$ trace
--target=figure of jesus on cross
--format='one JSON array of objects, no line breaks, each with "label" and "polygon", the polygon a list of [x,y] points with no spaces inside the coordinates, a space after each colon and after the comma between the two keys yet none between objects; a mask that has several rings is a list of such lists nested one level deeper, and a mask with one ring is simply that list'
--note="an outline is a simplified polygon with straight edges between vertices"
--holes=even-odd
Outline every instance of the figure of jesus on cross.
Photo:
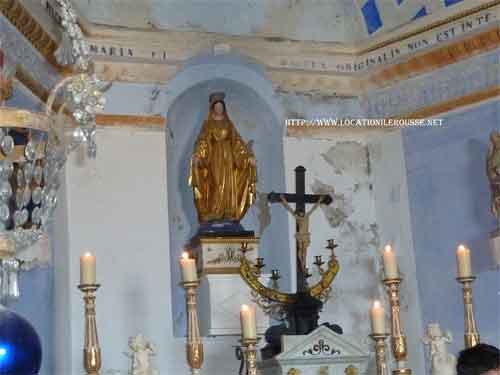
[{"label": "figure of jesus on cross", "polygon": [[306,263],[307,259],[307,251],[310,245],[311,241],[311,235],[309,229],[309,218],[312,213],[316,210],[325,198],[324,195],[320,197],[309,211],[305,213],[301,212],[297,212],[291,207],[283,194],[280,195],[282,205],[292,214],[296,221],[296,233],[295,233],[297,252],[297,257],[298,267],[300,267],[305,274],[307,271],[307,267]]},{"label": "figure of jesus on cross", "polygon": [[[307,287],[307,279],[308,275],[306,263],[307,257],[307,251],[311,241],[311,236],[309,226],[309,219],[312,213],[322,204],[329,205],[332,201],[332,197],[328,194],[305,194],[305,173],[306,169],[302,166],[298,166],[295,170],[296,176],[296,193],[278,193],[272,192],[268,194],[268,201],[271,203],[280,203],[296,218],[296,231],[295,236],[296,240],[297,260],[297,290],[301,292],[305,291]],[[312,208],[306,212],[306,204],[313,204]],[[295,203],[295,211],[290,205],[290,203]]]}]

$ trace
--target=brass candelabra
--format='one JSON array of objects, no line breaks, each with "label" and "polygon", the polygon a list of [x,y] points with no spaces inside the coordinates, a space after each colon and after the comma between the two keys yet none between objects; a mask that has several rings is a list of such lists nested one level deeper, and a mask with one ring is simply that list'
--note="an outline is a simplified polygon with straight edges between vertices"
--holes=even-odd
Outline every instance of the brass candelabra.
[{"label": "brass candelabra", "polygon": [[[296,303],[298,295],[279,291],[278,281],[281,277],[279,270],[272,270],[272,275],[271,279],[273,284],[271,288],[267,287],[260,282],[261,271],[264,266],[263,258],[258,258],[256,264],[253,263],[244,256],[242,256],[240,262],[240,275],[250,288],[253,294],[256,298],[256,303],[266,312],[273,311],[278,306],[290,305]],[[331,286],[339,270],[339,264],[335,254],[336,245],[333,240],[328,240],[328,245],[326,248],[330,250],[331,254],[326,269],[323,268],[324,262],[320,256],[317,256],[314,264],[318,269],[321,279],[314,285],[305,289],[306,293],[325,302],[330,298]],[[307,277],[311,276],[306,268]],[[242,248],[246,247],[243,242]]]},{"label": "brass candelabra", "polygon": [[241,341],[245,363],[247,371],[247,375],[259,375],[260,372],[257,367],[257,345],[259,341],[259,338],[253,339],[247,339],[243,338]]},{"label": "brass candelabra", "polygon": [[196,375],[201,373],[200,370],[202,366],[204,357],[203,346],[200,334],[197,310],[197,289],[199,285],[199,281],[193,281],[189,282],[182,282],[181,285],[186,291],[187,321],[187,345],[186,343],[187,361],[191,370],[191,374]]},{"label": "brass candelabra", "polygon": [[369,336],[374,340],[375,344],[376,361],[377,371],[377,375],[389,375],[389,373],[386,358],[386,347],[385,341],[389,335],[385,334],[373,334]]},{"label": "brass candelabra", "polygon": [[469,277],[458,277],[457,281],[461,283],[463,288],[464,308],[464,324],[465,328],[464,339],[466,348],[471,348],[477,345],[480,341],[480,337],[475,320],[472,296],[472,284],[476,278],[474,275]]},{"label": "brass candelabra", "polygon": [[400,313],[400,287],[402,280],[401,278],[389,278],[383,280],[387,290],[391,307],[391,344],[392,352],[397,364],[397,368],[392,371],[393,375],[403,375],[412,374],[411,369],[407,368],[406,365],[408,353],[407,348],[406,337],[403,332],[402,327]]},{"label": "brass candelabra", "polygon": [[85,333],[83,355],[83,362],[87,375],[98,375],[102,365],[101,356],[101,350],[99,344],[96,319],[96,292],[100,286],[99,284],[82,284],[77,287],[82,291],[85,307]]}]

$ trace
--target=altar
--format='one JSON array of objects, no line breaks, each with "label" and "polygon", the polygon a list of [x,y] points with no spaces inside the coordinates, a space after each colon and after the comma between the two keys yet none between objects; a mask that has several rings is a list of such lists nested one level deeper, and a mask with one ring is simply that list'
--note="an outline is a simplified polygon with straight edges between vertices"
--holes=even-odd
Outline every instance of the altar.
[{"label": "altar", "polygon": [[274,358],[262,361],[259,365],[263,375],[366,375],[370,359],[370,348],[363,345],[356,339],[337,334],[327,327],[322,326],[307,335],[283,336],[282,341],[282,352]]}]

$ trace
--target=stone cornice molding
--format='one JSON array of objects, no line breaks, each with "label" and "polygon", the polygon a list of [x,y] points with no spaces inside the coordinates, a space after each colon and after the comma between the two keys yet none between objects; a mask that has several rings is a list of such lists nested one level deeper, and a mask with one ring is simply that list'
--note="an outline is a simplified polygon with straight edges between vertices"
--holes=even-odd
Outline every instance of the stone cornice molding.
[{"label": "stone cornice molding", "polygon": [[[282,90],[308,92],[314,90],[325,94],[351,97],[359,95],[368,90],[388,86],[403,79],[431,71],[500,46],[499,33],[500,0],[489,1],[471,0],[446,19],[419,22],[360,45],[342,45],[337,43],[296,41],[273,38],[223,35],[211,33],[171,31],[118,29],[104,26],[86,25],[86,32],[97,62],[97,69],[104,79],[113,79],[127,82],[166,83],[190,59],[200,54],[215,54],[233,53],[242,54],[253,59],[264,67],[269,78]],[[158,70],[158,64],[162,64],[166,68]]]},{"label": "stone cornice molding", "polygon": [[46,58],[49,63],[56,67],[58,67],[54,54],[58,45],[56,41],[46,30],[51,27],[46,25],[42,25],[19,0],[0,0],[0,11],[16,28],[33,46],[37,50]]},{"label": "stone cornice molding", "polygon": [[[278,89],[282,91],[315,93],[345,97],[366,97],[366,93],[391,87],[391,92],[397,91],[396,86],[400,82],[492,50],[500,46],[500,0],[470,0],[456,7],[451,15],[446,18],[441,14],[432,15],[398,30],[356,45],[343,45],[336,43],[295,41],[269,37],[230,36],[211,33],[123,29],[94,25],[82,18],[80,22],[89,41],[95,47],[96,71],[101,78],[116,81],[151,83],[165,83],[172,79],[190,58],[204,53],[219,54],[235,53],[247,56],[264,66],[265,73]],[[35,7],[24,7],[20,0],[0,0],[0,11],[56,69],[52,72],[63,72],[55,64],[53,53],[57,47],[55,34],[57,14],[52,20],[48,15],[33,17],[30,12],[36,11]],[[40,81],[37,75],[30,75],[30,66],[20,70],[17,79],[44,101],[48,80]],[[449,109],[452,104],[463,105],[478,98],[482,100],[498,96],[497,91],[484,89],[480,95],[471,91],[451,100],[444,106],[433,108],[432,113],[441,108]],[[425,113],[431,106],[427,105],[414,110],[414,114]],[[157,119],[152,119],[153,126],[161,126]],[[118,126],[115,118],[112,126]],[[404,45],[407,53],[401,52]],[[463,95],[469,99],[460,100]]]}]

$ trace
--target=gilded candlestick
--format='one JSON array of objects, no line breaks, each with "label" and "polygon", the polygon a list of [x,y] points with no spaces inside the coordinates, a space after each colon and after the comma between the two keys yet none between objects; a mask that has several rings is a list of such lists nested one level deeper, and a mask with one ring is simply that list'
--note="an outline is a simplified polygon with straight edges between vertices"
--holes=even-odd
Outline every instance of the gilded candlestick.
[{"label": "gilded candlestick", "polygon": [[464,339],[466,348],[471,348],[477,345],[480,341],[480,336],[477,327],[474,315],[474,310],[472,296],[472,284],[476,277],[472,276],[468,277],[458,277],[457,281],[461,283],[463,288],[464,308],[464,324],[465,328]]},{"label": "gilded candlestick", "polygon": [[371,334],[370,336],[375,342],[376,363],[377,369],[377,375],[389,375],[389,372],[386,359],[386,352],[385,341],[389,335],[387,334]]},{"label": "gilded candlestick", "polygon": [[408,354],[407,349],[406,337],[403,332],[401,323],[400,310],[400,285],[403,279],[399,278],[390,278],[388,279],[384,279],[384,284],[386,285],[391,307],[391,346],[393,355],[397,363],[397,369],[393,370],[393,375],[402,375],[411,374],[411,369],[406,367],[407,358]]},{"label": "gilded candlestick", "polygon": [[200,374],[200,370],[204,359],[203,345],[200,334],[197,310],[197,289],[199,285],[199,281],[182,282],[181,284],[186,291],[187,321],[187,345],[186,343],[187,361],[191,370],[191,374],[195,375]]},{"label": "gilded candlestick", "polygon": [[247,375],[259,375],[261,371],[258,371],[257,364],[257,345],[260,339],[250,339],[242,338],[241,342],[243,349],[243,353],[247,370]]},{"label": "gilded candlestick", "polygon": [[98,375],[102,365],[101,356],[101,350],[99,344],[96,319],[96,292],[100,286],[99,284],[82,284],[77,287],[82,291],[85,305],[85,334],[83,354],[83,362],[87,375]]}]

